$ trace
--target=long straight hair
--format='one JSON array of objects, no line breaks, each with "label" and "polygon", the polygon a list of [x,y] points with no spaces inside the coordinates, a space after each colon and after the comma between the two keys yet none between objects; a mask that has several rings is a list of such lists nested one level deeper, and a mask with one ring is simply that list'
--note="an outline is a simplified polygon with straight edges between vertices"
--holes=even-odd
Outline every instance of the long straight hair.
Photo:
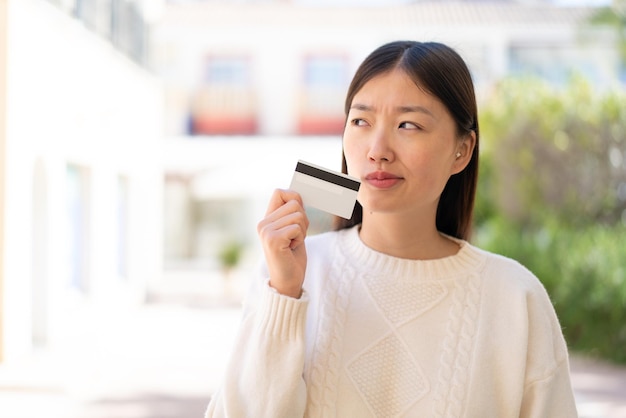
[{"label": "long straight hair", "polygon": [[[375,50],[364,60],[355,73],[348,90],[345,102],[346,121],[354,97],[367,82],[377,76],[399,68],[413,80],[418,87],[438,98],[445,106],[455,122],[458,137],[462,138],[475,132],[476,142],[470,161],[464,170],[450,177],[439,199],[436,217],[436,227],[442,233],[461,239],[469,239],[471,228],[478,174],[479,134],[477,107],[473,83],[467,65],[458,53],[444,44],[433,42],[397,41],[383,45]],[[358,202],[350,220],[337,217],[334,225],[336,230],[351,227],[362,222],[363,208]],[[347,173],[346,157],[342,154],[342,172]]]}]

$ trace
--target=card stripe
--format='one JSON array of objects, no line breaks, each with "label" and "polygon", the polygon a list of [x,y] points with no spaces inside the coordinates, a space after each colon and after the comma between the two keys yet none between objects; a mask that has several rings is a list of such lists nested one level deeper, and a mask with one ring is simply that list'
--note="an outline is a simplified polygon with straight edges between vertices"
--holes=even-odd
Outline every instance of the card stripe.
[{"label": "card stripe", "polygon": [[296,171],[340,186],[356,191],[358,191],[360,186],[360,182],[343,176],[338,174],[333,173],[323,170],[317,168],[301,162],[297,162]]}]

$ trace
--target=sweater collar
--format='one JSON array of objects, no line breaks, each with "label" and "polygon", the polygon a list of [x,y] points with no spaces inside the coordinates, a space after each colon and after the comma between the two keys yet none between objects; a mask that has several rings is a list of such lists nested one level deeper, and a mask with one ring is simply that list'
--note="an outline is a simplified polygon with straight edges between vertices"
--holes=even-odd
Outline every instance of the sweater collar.
[{"label": "sweater collar", "polygon": [[436,278],[440,279],[453,277],[467,274],[480,268],[485,261],[485,252],[473,246],[466,241],[447,236],[447,238],[456,242],[460,247],[459,251],[454,255],[438,259],[428,260],[414,260],[395,257],[374,250],[364,244],[359,235],[359,225],[340,231],[339,246],[353,265],[360,270],[376,275],[382,273],[399,279],[404,278],[413,280],[417,278],[432,279]]}]

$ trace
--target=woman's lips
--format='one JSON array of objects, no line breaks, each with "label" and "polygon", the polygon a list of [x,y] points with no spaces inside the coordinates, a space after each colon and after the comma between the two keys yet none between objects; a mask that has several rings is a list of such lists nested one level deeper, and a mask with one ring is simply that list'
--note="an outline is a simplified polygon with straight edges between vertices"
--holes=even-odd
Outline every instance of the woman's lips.
[{"label": "woman's lips", "polygon": [[393,174],[381,171],[376,171],[369,174],[365,176],[365,181],[369,184],[377,188],[384,189],[390,188],[394,186],[402,180],[401,177]]}]

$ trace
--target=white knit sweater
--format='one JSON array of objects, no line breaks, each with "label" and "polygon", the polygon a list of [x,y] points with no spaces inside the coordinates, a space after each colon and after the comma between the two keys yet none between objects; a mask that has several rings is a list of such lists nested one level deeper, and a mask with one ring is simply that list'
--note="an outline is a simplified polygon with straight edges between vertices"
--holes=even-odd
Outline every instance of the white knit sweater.
[{"label": "white knit sweater", "polygon": [[307,237],[308,264],[302,299],[295,299],[280,295],[267,285],[267,277],[257,279],[246,302],[240,332],[221,388],[215,393],[207,410],[206,417],[266,417],[359,418],[374,417],[571,418],[577,416],[569,375],[568,353],[556,315],[544,288],[534,275],[515,261],[480,250],[464,241],[457,241],[462,248],[456,255],[438,260],[420,261],[395,258],[372,250],[363,244],[356,228]]}]

